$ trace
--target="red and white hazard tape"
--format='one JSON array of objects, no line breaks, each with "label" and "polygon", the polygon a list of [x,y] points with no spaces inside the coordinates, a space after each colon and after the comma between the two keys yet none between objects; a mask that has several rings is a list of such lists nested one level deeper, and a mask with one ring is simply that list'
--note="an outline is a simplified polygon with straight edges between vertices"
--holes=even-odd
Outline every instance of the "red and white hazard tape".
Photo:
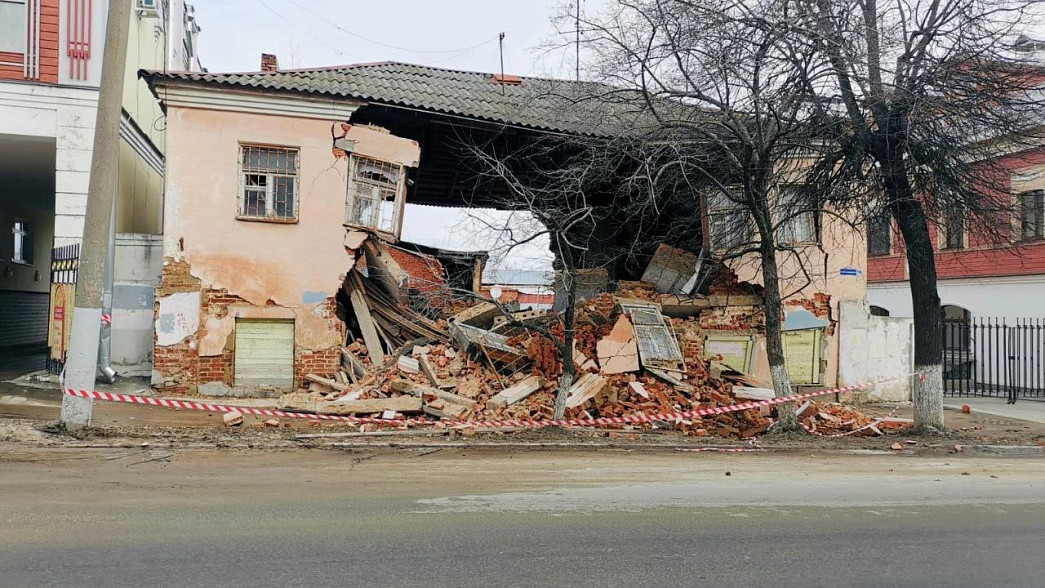
[{"label": "red and white hazard tape", "polygon": [[610,417],[536,420],[522,419],[462,421],[449,419],[435,420],[424,418],[386,418],[302,413],[270,409],[151,397],[95,391],[65,389],[66,395],[110,402],[136,404],[165,408],[223,413],[236,412],[246,415],[270,417],[398,426],[435,425],[489,428],[507,427],[520,428],[541,428],[555,426],[599,426],[661,422],[676,422],[693,418],[723,414],[800,401],[822,396],[867,388],[883,383],[905,379],[917,373],[903,376],[877,379],[868,382],[785,397],[740,403],[728,406],[699,408],[671,413],[637,414]]}]

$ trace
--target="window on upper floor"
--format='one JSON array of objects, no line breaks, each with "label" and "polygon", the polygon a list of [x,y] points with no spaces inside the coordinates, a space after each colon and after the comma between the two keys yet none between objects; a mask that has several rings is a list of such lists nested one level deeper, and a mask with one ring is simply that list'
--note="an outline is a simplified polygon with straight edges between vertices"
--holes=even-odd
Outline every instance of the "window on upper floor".
[{"label": "window on upper floor", "polygon": [[714,251],[727,251],[739,248],[754,241],[754,232],[747,209],[739,202],[743,197],[740,188],[731,188],[728,192],[714,191],[707,194],[706,198],[709,236],[708,241],[710,248]]},{"label": "window on upper floor", "polygon": [[1020,238],[1024,241],[1045,238],[1045,190],[1034,190],[1019,194],[1019,200]]},{"label": "window on upper floor", "polygon": [[33,264],[33,251],[32,232],[30,224],[26,221],[17,218],[14,222],[12,230],[13,238],[13,246],[12,261],[24,264]]},{"label": "window on upper floor", "polygon": [[867,232],[868,244],[868,254],[872,256],[888,255],[892,253],[892,224],[891,217],[888,211],[884,211],[873,214],[868,220]]},{"label": "window on upper floor", "polygon": [[800,187],[792,185],[782,188],[775,204],[777,211],[777,216],[780,220],[777,230],[777,239],[780,244],[820,243],[820,212],[816,203],[808,202],[807,196],[800,191]]},{"label": "window on upper floor", "polygon": [[785,244],[818,243],[820,239],[819,234],[819,214],[812,209],[793,213],[780,224],[778,238],[780,243]]},{"label": "window on upper floor", "polygon": [[0,0],[0,52],[24,53],[26,49],[26,31],[27,27],[26,16],[26,0]]},{"label": "window on upper floor", "polygon": [[405,197],[404,172],[403,166],[363,156],[352,154],[350,158],[350,169],[346,207],[346,223],[387,233],[398,236],[400,226],[399,222]]},{"label": "window on upper floor", "polygon": [[240,145],[240,186],[238,218],[246,220],[293,221],[298,219],[298,176],[299,152],[296,148],[253,145]]},{"label": "window on upper floor", "polygon": [[944,214],[943,223],[943,241],[942,246],[946,249],[961,249],[965,247],[966,223],[966,216],[964,207],[957,205],[951,205]]}]

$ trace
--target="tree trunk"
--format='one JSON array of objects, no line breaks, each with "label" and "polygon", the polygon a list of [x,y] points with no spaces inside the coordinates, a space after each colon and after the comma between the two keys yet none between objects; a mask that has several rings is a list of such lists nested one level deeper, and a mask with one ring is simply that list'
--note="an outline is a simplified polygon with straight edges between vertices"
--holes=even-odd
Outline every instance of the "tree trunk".
[{"label": "tree trunk", "polygon": [[[767,354],[775,396],[779,398],[789,396],[793,393],[789,375],[786,368],[782,340],[782,308],[776,252],[772,235],[768,237],[762,236],[761,257],[765,295],[766,334]],[[799,429],[794,405],[790,403],[777,405],[778,419],[778,430],[789,431]]]},{"label": "tree trunk", "polygon": [[944,426],[942,367],[943,345],[942,337],[943,317],[937,286],[934,248],[930,238],[928,220],[921,205],[916,199],[902,163],[898,162],[885,166],[885,186],[892,215],[897,223],[905,244],[913,309],[915,345],[915,370],[920,375],[912,381],[915,431],[930,432],[942,430]]},{"label": "tree trunk", "polygon": [[567,258],[563,260],[563,279],[565,287],[566,302],[563,310],[564,334],[563,346],[560,350],[563,366],[563,370],[558,387],[555,401],[553,419],[560,419],[564,417],[569,390],[574,382],[576,371],[576,367],[573,357],[573,353],[575,337],[575,314],[577,285],[576,281],[577,277],[573,261],[572,252],[566,251],[562,257]]}]

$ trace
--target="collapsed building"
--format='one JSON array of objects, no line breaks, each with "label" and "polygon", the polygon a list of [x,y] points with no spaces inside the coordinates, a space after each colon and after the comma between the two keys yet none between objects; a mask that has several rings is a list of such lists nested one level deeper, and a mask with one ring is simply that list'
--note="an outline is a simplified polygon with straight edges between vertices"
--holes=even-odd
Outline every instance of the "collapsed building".
[{"label": "collapsed building", "polygon": [[[153,384],[164,393],[213,396],[290,395],[287,406],[315,410],[317,405],[416,396],[419,401],[365,405],[376,410],[420,409],[427,393],[434,413],[461,416],[460,408],[509,411],[511,404],[549,394],[563,360],[545,361],[539,338],[525,332],[527,322],[550,328],[559,306],[512,312],[518,306],[497,303],[482,283],[486,253],[439,250],[401,240],[405,204],[466,207],[503,206],[508,197],[505,187],[485,182],[462,154],[463,137],[511,152],[543,133],[598,134],[600,125],[632,115],[626,111],[593,114],[547,90],[547,80],[454,71],[392,62],[333,68],[236,74],[141,72],[166,111],[170,159],[167,166],[162,277],[157,293]],[[687,211],[663,210],[663,242],[620,263],[606,264],[597,246],[581,264],[582,327],[578,333],[580,388],[571,409],[585,410],[583,402],[628,388],[628,406],[660,409],[732,394],[721,373],[756,391],[769,383],[759,276],[743,265],[724,267],[705,253],[715,230],[697,195]],[[823,270],[788,296],[785,326],[789,366],[800,385],[822,387],[840,383],[838,333],[841,302],[864,300],[863,249],[849,235],[816,225]],[[627,348],[626,370],[609,372],[600,362],[599,346]],[[728,426],[736,434],[764,430],[762,415],[751,414]],[[628,227],[605,227],[606,241],[630,239]],[[508,403],[489,401],[525,382]],[[677,231],[678,219],[694,219],[685,231]]]}]

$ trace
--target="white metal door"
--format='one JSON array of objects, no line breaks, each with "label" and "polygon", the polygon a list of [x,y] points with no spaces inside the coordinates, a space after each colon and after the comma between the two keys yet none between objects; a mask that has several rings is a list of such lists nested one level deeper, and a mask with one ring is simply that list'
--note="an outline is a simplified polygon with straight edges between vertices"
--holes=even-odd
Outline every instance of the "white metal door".
[{"label": "white metal door", "polygon": [[236,320],[235,357],[235,385],[245,387],[263,386],[292,389],[294,373],[294,321],[260,320]]}]

